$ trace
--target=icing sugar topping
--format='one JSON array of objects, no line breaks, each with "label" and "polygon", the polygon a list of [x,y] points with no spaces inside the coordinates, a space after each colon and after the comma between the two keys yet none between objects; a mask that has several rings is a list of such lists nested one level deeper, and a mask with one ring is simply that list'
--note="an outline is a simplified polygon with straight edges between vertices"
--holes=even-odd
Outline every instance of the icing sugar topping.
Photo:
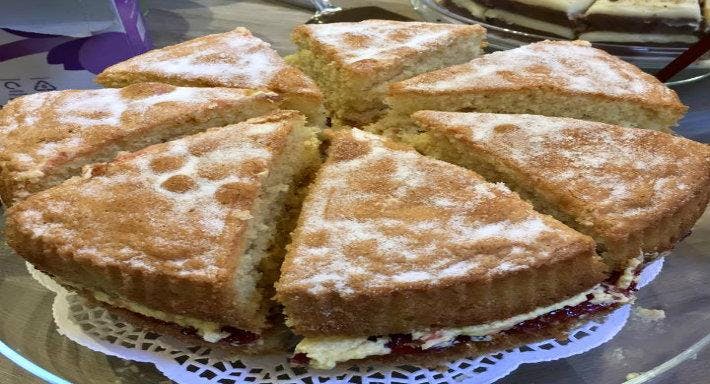
[{"label": "icing sugar topping", "polygon": [[672,92],[650,76],[644,74],[636,67],[582,42],[544,41],[505,51],[496,52],[473,60],[468,63],[420,75],[397,84],[403,89],[428,92],[442,92],[472,89],[484,89],[517,88],[542,84],[556,88],[562,88],[577,92],[620,96],[645,94],[649,92],[661,92],[663,97],[673,97]]},{"label": "icing sugar topping", "polygon": [[302,219],[288,261],[309,268],[297,268],[300,276],[283,278],[290,284],[302,285],[315,295],[331,289],[344,296],[359,290],[395,284],[407,285],[418,282],[433,282],[474,274],[498,274],[525,268],[551,257],[549,244],[570,241],[568,233],[531,209],[501,184],[488,183],[464,169],[422,156],[413,151],[393,148],[376,136],[355,130],[345,138],[338,136],[331,147],[330,158],[322,169],[303,210]]},{"label": "icing sugar topping", "polygon": [[[26,96],[11,102],[6,115],[0,122],[0,136],[4,139],[1,144],[13,149],[8,155],[29,168],[33,164],[40,167],[46,162],[57,158],[68,159],[89,147],[99,145],[112,139],[125,136],[136,130],[144,129],[152,124],[156,117],[163,119],[171,117],[163,107],[167,103],[190,105],[203,104],[206,109],[211,108],[214,102],[225,101],[233,102],[242,97],[247,97],[249,91],[233,89],[177,87],[153,83],[135,85],[120,89],[108,89],[48,92]],[[184,110],[182,114],[190,113]]]},{"label": "icing sugar topping", "polygon": [[[262,175],[252,175],[230,174],[223,178],[216,180],[209,178],[201,177],[199,172],[200,164],[223,164],[237,161],[254,162],[265,165],[271,158],[272,154],[269,150],[245,139],[239,146],[224,146],[198,156],[191,155],[189,148],[189,141],[183,139],[170,142],[168,152],[170,157],[163,160],[172,159],[183,164],[181,166],[168,170],[156,168],[156,157],[149,155],[140,156],[134,160],[143,181],[152,187],[153,191],[171,202],[177,217],[189,214],[198,214],[200,223],[208,234],[212,236],[219,236],[224,229],[226,217],[231,208],[217,200],[217,193],[220,188],[231,185],[245,186],[258,184]],[[275,125],[271,124],[261,133],[267,135],[274,131]],[[242,216],[250,219],[249,213],[245,211]]]},{"label": "icing sugar topping", "polygon": [[423,112],[414,116],[421,122],[433,125],[434,130],[448,131],[497,157],[511,162],[515,168],[553,185],[555,189],[582,201],[588,206],[593,207],[596,215],[605,215],[619,220],[623,218],[640,217],[657,211],[658,207],[678,199],[680,193],[694,183],[694,173],[682,170],[707,167],[708,154],[698,156],[697,147],[703,146],[685,139],[649,130],[626,128],[586,121],[530,115],[518,115],[471,113]]},{"label": "icing sugar topping", "polygon": [[209,35],[165,48],[152,51],[129,60],[117,66],[169,76],[178,76],[185,80],[209,80],[225,86],[253,88],[268,88],[274,76],[286,66],[282,58],[271,48],[269,44],[254,36],[247,30],[243,28],[238,28],[232,31],[220,34]]},{"label": "icing sugar topping", "polygon": [[450,39],[456,36],[457,32],[465,27],[456,25],[413,22],[400,22],[381,20],[368,20],[363,22],[351,23],[314,24],[306,26],[314,38],[319,42],[327,46],[344,62],[350,64],[363,61],[383,61],[395,59],[400,59],[404,51],[420,52],[435,49],[446,44],[450,44]]},{"label": "icing sugar topping", "polygon": [[287,120],[260,122],[247,122],[208,131],[204,133],[153,146],[132,154],[128,154],[107,165],[96,165],[86,173],[83,180],[75,179],[45,192],[43,203],[34,205],[34,209],[22,212],[24,224],[36,236],[48,236],[72,247],[77,254],[113,262],[120,262],[139,269],[167,268],[179,276],[214,276],[223,269],[224,264],[235,257],[235,243],[251,218],[250,212],[268,173],[275,149],[283,144]]},{"label": "icing sugar topping", "polygon": [[70,93],[60,100],[54,108],[58,111],[58,121],[63,124],[68,124],[88,127],[100,125],[111,125],[116,126],[120,125],[122,116],[126,113],[141,113],[158,104],[171,102],[178,103],[201,103],[222,98],[233,96],[221,89],[213,89],[186,87],[171,87],[169,91],[150,95],[143,97],[129,98],[124,95],[122,89],[108,89],[92,90]]}]

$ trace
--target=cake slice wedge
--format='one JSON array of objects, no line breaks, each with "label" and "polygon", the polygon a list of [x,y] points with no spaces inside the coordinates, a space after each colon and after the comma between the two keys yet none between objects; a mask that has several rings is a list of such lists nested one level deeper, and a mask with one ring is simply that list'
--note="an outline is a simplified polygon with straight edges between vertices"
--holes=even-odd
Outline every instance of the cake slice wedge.
[{"label": "cake slice wedge", "polygon": [[674,92],[656,79],[638,68],[590,45],[583,41],[542,41],[511,50],[492,53],[463,64],[427,73],[390,85],[387,101],[390,107],[387,118],[367,129],[377,132],[402,125],[410,125],[409,116],[417,110],[463,111],[505,113],[525,113],[576,118],[633,127],[670,131],[687,110]]},{"label": "cake slice wedge", "polygon": [[140,83],[117,89],[51,91],[20,97],[8,103],[0,112],[0,197],[5,205],[10,205],[36,192],[50,187],[79,174],[82,167],[87,164],[112,160],[119,151],[134,151],[152,144],[199,132],[211,127],[227,125],[272,112],[278,108],[277,94],[244,89],[176,87],[157,83]]},{"label": "cake slice wedge", "polygon": [[671,250],[676,243],[684,238],[705,210],[710,196],[710,149],[707,145],[664,133],[572,119],[525,115],[421,111],[414,114],[414,119],[425,132],[426,140],[419,136],[418,147],[423,153],[475,170],[488,179],[503,182],[533,203],[538,210],[551,214],[571,227],[594,238],[599,252],[613,270],[621,270],[641,252],[653,256]]},{"label": "cake slice wedge", "polygon": [[309,119],[311,124],[322,124],[324,120],[321,92],[313,81],[296,68],[288,65],[268,43],[254,36],[245,28],[240,27],[231,31],[203,36],[177,44],[150,51],[109,67],[96,77],[96,82],[107,87],[120,87],[139,82],[159,82],[182,86],[247,88],[271,91],[283,97],[282,108],[302,111]]},{"label": "cake slice wedge", "polygon": [[643,43],[658,43],[662,44],[679,43],[692,43],[697,41],[702,20],[700,3],[696,0],[596,0],[584,15],[583,21],[586,27],[580,38],[591,41],[602,42]]},{"label": "cake slice wedge", "polygon": [[372,122],[384,112],[385,106],[383,100],[389,83],[405,79],[421,73],[468,61],[481,55],[485,36],[485,29],[477,25],[462,25],[380,20],[368,20],[354,23],[307,24],[296,27],[291,37],[299,50],[287,59],[314,79],[325,93],[325,104],[332,117],[338,122],[360,126]]},{"label": "cake slice wedge", "polygon": [[[515,326],[555,310],[593,300],[602,307],[611,303],[599,296],[599,285],[605,278],[605,266],[595,253],[592,239],[569,228],[551,217],[540,214],[502,184],[488,183],[472,171],[420,155],[411,148],[353,128],[336,132],[328,151],[328,158],[318,173],[304,204],[276,286],[278,302],[283,303],[287,326],[304,338],[296,348],[295,362],[308,362],[312,367],[327,369],[346,361],[373,357],[420,361],[422,356],[434,356],[451,346],[459,354],[473,354],[476,346],[500,346],[511,340]],[[533,337],[550,337],[542,330]]]},{"label": "cake slice wedge", "polygon": [[181,333],[194,333],[206,341],[227,347],[242,347],[252,353],[273,345],[260,336],[272,328],[268,319],[275,276],[272,265],[279,265],[284,252],[280,231],[288,233],[296,211],[288,202],[299,194],[301,185],[320,160],[315,128],[304,126],[305,117],[294,111],[283,111],[162,144],[158,144],[133,153],[124,154],[112,163],[87,166],[83,175],[36,194],[11,207],[7,212],[6,237],[9,245],[37,269],[51,276],[61,284],[104,304],[139,315],[163,326],[169,325]]}]

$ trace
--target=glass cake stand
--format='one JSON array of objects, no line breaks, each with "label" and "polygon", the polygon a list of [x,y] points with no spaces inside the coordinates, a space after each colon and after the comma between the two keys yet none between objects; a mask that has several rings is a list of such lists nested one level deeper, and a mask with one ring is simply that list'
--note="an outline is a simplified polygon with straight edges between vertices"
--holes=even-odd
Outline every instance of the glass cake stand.
[{"label": "glass cake stand", "polygon": [[[610,340],[590,350],[563,359],[524,364],[511,372],[498,372],[505,376],[495,383],[621,383],[630,378],[630,383],[669,383],[686,384],[707,382],[710,372],[710,278],[710,211],[696,225],[692,235],[683,241],[665,261],[662,271],[655,280],[639,292],[636,309],[628,312],[629,317],[618,324],[624,327]],[[68,383],[87,384],[121,383],[126,384],[171,383],[153,364],[136,362],[107,355],[78,344],[57,332],[52,313],[55,294],[43,287],[27,273],[24,262],[9,249],[0,234],[0,384]],[[311,15],[307,12],[284,8],[277,3],[241,2],[220,2],[219,6],[208,7],[195,0],[175,0],[166,5],[159,1],[144,0],[144,11],[149,9],[148,28],[154,40],[164,45],[243,25],[270,41],[285,55],[291,48],[287,35],[294,25],[302,23]],[[676,132],[699,141],[710,142],[710,79],[675,87],[684,102],[692,108]],[[328,378],[322,374],[309,380],[293,380],[276,375],[262,381],[273,383],[297,382],[322,383]],[[434,375],[420,379],[417,383],[443,383]],[[660,312],[637,310],[640,308],[664,311],[665,318],[654,319]],[[4,214],[0,210],[0,233],[4,222]],[[499,369],[500,364],[487,365],[489,370]],[[390,382],[407,383],[402,378]],[[216,380],[207,380],[211,383],[223,384]]]},{"label": "glass cake stand", "polygon": [[[534,42],[547,39],[561,39],[560,37],[550,36],[522,31],[495,25],[475,18],[468,12],[454,5],[448,0],[411,0],[411,4],[424,20],[436,22],[478,24],[484,26],[487,30],[487,40],[491,50],[503,50],[515,48]],[[683,46],[672,46],[602,43],[593,43],[595,47],[602,49],[638,66],[649,72],[653,72],[663,67],[683,52],[687,48]],[[710,76],[710,56],[706,55],[676,76],[673,83],[695,81]]]}]

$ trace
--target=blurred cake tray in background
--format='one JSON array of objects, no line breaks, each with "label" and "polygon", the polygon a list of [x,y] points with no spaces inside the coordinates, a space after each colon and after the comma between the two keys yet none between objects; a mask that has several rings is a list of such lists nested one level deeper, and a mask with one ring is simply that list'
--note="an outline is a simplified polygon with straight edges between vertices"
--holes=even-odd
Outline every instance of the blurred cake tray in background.
[{"label": "blurred cake tray in background", "polygon": [[[512,49],[530,43],[547,39],[587,39],[593,41],[595,47],[605,50],[652,73],[663,67],[686,50],[707,28],[709,23],[701,21],[700,5],[680,7],[678,12],[655,12],[650,5],[640,7],[633,12],[623,11],[624,15],[615,15],[611,19],[625,18],[634,19],[639,23],[624,22],[630,29],[628,34],[610,30],[609,23],[601,22],[599,17],[615,11],[614,7],[602,7],[604,0],[595,7],[592,0],[561,1],[549,2],[549,8],[534,7],[526,3],[527,10],[523,16],[522,8],[517,7],[519,14],[506,10],[501,6],[489,8],[484,4],[493,0],[411,0],[413,7],[427,21],[455,23],[479,24],[487,28],[489,49],[494,50]],[[678,75],[674,80],[689,81],[710,76],[710,55],[706,55]],[[638,31],[654,26],[662,29],[677,28],[664,34],[653,33],[644,35]],[[652,16],[653,20],[639,21],[645,11]],[[552,6],[558,3],[567,3],[567,9],[558,9]],[[615,42],[600,42],[595,40],[606,39],[613,35]],[[635,0],[623,0],[624,3],[645,3]],[[505,0],[498,3],[507,4],[513,2]],[[566,15],[568,19],[557,17]],[[681,0],[683,4],[689,1]],[[531,13],[534,8],[538,11]]]}]

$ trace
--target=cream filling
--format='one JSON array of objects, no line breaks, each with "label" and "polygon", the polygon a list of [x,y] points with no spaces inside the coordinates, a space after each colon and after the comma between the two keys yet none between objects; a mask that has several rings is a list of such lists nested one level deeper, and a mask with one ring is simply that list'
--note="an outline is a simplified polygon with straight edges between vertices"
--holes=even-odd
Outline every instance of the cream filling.
[{"label": "cream filling", "polygon": [[[176,324],[182,327],[192,327],[203,340],[214,343],[231,335],[230,333],[221,331],[222,326],[219,323],[197,319],[192,317],[170,313],[153,309],[141,304],[119,297],[112,297],[102,292],[82,287],[76,284],[70,284],[55,277],[51,277],[35,268],[31,263],[25,263],[30,274],[45,287],[55,292],[64,287],[70,287],[91,293],[94,299],[112,306],[126,309],[144,316],[149,317],[163,321]],[[257,342],[261,342],[261,338]]]},{"label": "cream filling", "polygon": [[141,315],[176,324],[182,327],[191,327],[196,329],[198,335],[208,342],[214,343],[229,336],[229,333],[220,331],[222,327],[219,323],[202,320],[187,316],[170,313],[153,309],[138,303],[118,297],[111,297],[102,292],[89,290],[96,300],[106,303],[113,306],[126,309]]},{"label": "cream filling", "polygon": [[[453,345],[458,336],[469,336],[475,341],[485,341],[490,340],[491,335],[507,330],[524,321],[534,319],[540,316],[563,308],[567,306],[574,306],[589,300],[594,304],[621,304],[629,302],[631,298],[623,293],[607,292],[605,284],[599,284],[593,288],[551,305],[537,308],[532,311],[505,319],[472,326],[447,328],[416,330],[411,332],[413,341],[422,341],[421,349],[425,350],[433,348],[443,348]],[[391,349],[386,346],[389,338],[379,338],[374,341],[370,340],[366,337],[306,337],[295,347],[295,353],[305,353],[309,359],[309,366],[318,369],[332,369],[340,362],[373,356],[390,354]],[[640,257],[631,260],[618,282],[617,287],[621,289],[626,289],[639,277],[634,273],[644,258]],[[592,298],[588,299],[589,294]]]},{"label": "cream filling", "polygon": [[372,341],[365,337],[359,337],[349,338],[348,337],[325,337],[305,338],[295,347],[295,353],[304,353],[310,358],[309,367],[320,369],[331,369],[335,367],[338,362],[350,360],[361,359],[369,356],[386,355],[390,353],[391,349],[385,346],[388,340],[384,338]]},{"label": "cream filling", "polygon": [[487,8],[471,0],[452,0],[458,6],[464,8],[470,12],[472,16],[481,19],[485,19],[485,12]]}]

